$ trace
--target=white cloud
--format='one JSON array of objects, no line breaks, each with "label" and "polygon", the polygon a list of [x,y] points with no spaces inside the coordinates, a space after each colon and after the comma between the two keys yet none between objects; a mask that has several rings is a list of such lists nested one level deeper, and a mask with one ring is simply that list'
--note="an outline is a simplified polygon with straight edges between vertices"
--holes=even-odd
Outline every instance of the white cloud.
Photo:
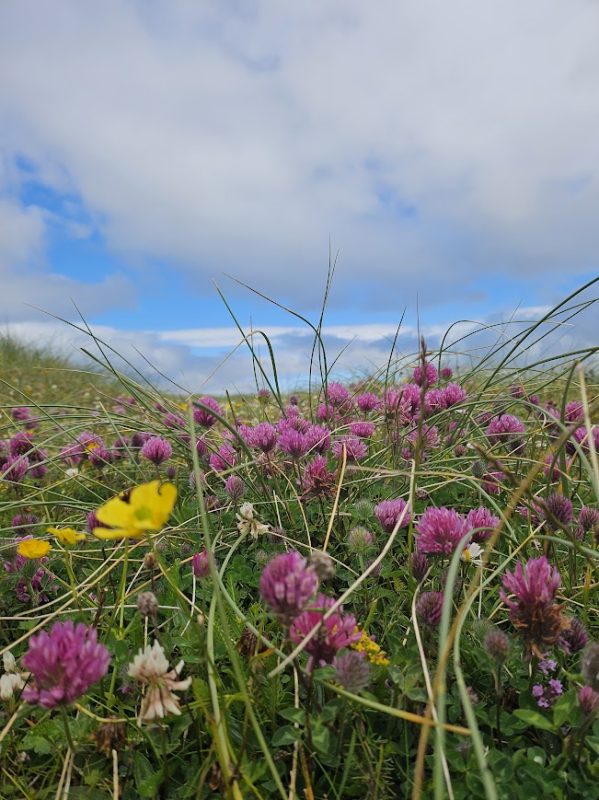
[{"label": "white cloud", "polygon": [[[185,391],[223,393],[225,389],[234,392],[255,390],[251,358],[238,330],[231,328],[202,328],[162,331],[125,331],[106,326],[93,326],[93,334],[106,346],[104,352],[117,368],[126,371],[133,365],[157,385],[168,386],[169,378]],[[496,315],[480,322],[463,322],[452,326],[447,337],[448,325],[423,326],[420,331],[408,325],[400,330],[392,362],[392,368],[404,373],[408,366],[415,363],[420,333],[424,336],[429,347],[434,350],[444,339],[445,363],[451,365],[476,363],[480,358],[501,343],[505,345],[502,355],[511,350],[516,337],[549,312],[549,307],[528,307],[504,318]],[[375,373],[387,367],[395,331],[391,326],[362,324],[357,326],[324,326],[322,332],[329,365],[336,359],[333,375],[342,379]],[[571,351],[590,347],[596,339],[596,305],[590,305],[574,319],[568,319],[575,306],[592,299],[588,293],[570,304],[564,311],[539,327],[520,347],[517,362],[520,366]],[[313,338],[309,329],[290,325],[265,328],[274,351],[279,379],[284,390],[307,386]],[[14,322],[4,330],[18,338],[32,343],[51,342],[54,348],[71,356],[78,362],[87,360],[80,348],[100,354],[88,333],[50,320],[37,322]],[[260,338],[255,337],[253,341],[265,371],[272,378],[268,349]],[[318,370],[315,366],[313,378],[318,384]]]},{"label": "white cloud", "polygon": [[50,184],[79,191],[112,247],[136,259],[145,254],[174,263],[203,289],[209,277],[225,270],[299,304],[314,303],[320,296],[329,235],[341,250],[340,285],[347,296],[360,297],[364,307],[396,308],[419,292],[423,304],[463,295],[471,280],[488,273],[550,277],[596,269],[599,258],[598,205],[599,48],[599,6],[588,0],[545,0],[486,2],[424,0],[414,3],[383,0],[375,5],[353,0],[325,0],[321,3],[145,2],[58,0],[48,4],[24,0],[1,5],[0,24],[2,141],[8,156],[21,153],[35,160]]}]

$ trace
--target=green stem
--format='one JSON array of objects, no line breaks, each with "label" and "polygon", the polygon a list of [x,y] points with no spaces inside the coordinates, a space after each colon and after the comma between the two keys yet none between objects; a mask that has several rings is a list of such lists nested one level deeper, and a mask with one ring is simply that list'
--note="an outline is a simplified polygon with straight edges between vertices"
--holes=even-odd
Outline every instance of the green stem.
[{"label": "green stem", "polygon": [[72,737],[69,724],[67,711],[65,705],[60,705],[60,711],[62,718],[66,737],[69,748],[75,754],[76,750]]}]

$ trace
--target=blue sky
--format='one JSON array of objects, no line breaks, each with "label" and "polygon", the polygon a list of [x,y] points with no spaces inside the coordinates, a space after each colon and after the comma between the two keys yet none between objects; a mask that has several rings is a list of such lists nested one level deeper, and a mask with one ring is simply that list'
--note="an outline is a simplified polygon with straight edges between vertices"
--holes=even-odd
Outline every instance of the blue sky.
[{"label": "blue sky", "polygon": [[243,324],[274,329],[291,379],[299,379],[305,355],[293,330],[298,322],[234,284],[229,274],[313,318],[317,317],[331,245],[339,260],[326,319],[339,343],[357,336],[365,369],[384,355],[389,333],[404,311],[411,338],[417,322],[433,336],[458,317],[484,321],[551,304],[599,272],[599,137],[598,52],[599,8],[593,1],[470,2],[325,0],[317,4],[248,1],[106,0],[101,4],[79,0],[21,1],[0,6],[0,279],[0,324],[25,337],[50,336],[71,349],[81,343],[32,306],[74,320],[73,300],[96,329],[123,348],[136,347],[195,386],[222,386],[239,378],[242,363],[233,357],[210,383],[206,379],[231,346],[231,320],[214,287],[215,281],[226,294]]}]

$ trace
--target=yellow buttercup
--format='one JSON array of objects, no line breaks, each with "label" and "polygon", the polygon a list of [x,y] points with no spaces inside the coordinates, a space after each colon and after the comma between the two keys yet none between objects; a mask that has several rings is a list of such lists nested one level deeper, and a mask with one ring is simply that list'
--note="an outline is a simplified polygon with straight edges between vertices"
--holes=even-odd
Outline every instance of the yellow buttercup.
[{"label": "yellow buttercup", "polygon": [[148,532],[158,531],[164,526],[173,510],[177,495],[177,488],[172,484],[156,480],[133,488],[130,492],[119,495],[109,500],[96,511],[96,517],[105,527],[96,527],[93,532],[96,537],[103,539],[139,538]]}]

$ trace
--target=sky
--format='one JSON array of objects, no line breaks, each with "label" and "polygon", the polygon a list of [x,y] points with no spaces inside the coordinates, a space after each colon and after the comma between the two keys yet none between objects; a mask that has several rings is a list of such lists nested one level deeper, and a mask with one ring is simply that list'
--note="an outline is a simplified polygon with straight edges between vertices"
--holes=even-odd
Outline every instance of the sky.
[{"label": "sky", "polygon": [[[372,370],[386,360],[395,329],[403,315],[399,346],[411,349],[422,331],[433,345],[447,326],[459,318],[489,323],[514,317],[532,319],[599,272],[599,4],[593,0],[478,0],[376,0],[321,0],[314,2],[239,0],[20,0],[0,5],[0,330],[75,352],[85,337],[56,317],[81,325],[81,316],[94,332],[139,365],[144,357],[193,392],[245,386],[253,379],[236,327],[265,330],[273,342],[282,377],[292,385],[305,378],[311,343],[307,325],[238,283],[245,284],[314,322],[318,319],[330,262],[337,264],[325,319],[325,333],[341,369]],[[599,318],[595,306],[566,331],[567,345],[589,345]]]}]

